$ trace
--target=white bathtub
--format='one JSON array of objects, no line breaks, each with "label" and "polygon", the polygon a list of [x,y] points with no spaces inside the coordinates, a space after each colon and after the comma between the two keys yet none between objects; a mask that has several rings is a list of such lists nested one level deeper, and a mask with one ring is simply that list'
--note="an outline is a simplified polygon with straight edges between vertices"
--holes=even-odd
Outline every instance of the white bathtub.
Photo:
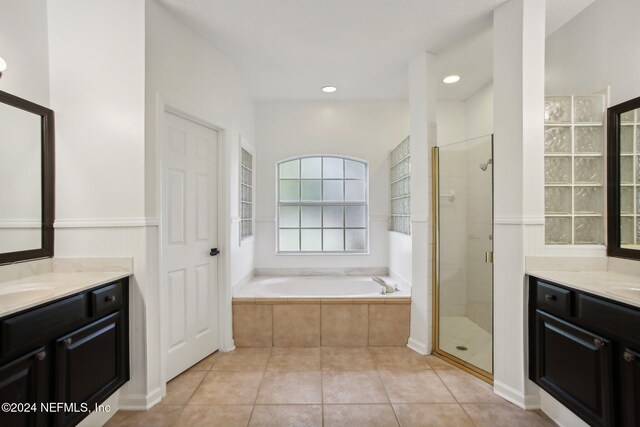
[{"label": "white bathtub", "polygon": [[[381,286],[369,277],[339,276],[257,276],[244,285],[233,289],[233,298],[280,298],[284,299],[297,298],[406,298],[410,296],[410,291],[404,286],[399,285],[400,291],[381,295]],[[397,283],[388,277],[381,277],[391,283]]]}]

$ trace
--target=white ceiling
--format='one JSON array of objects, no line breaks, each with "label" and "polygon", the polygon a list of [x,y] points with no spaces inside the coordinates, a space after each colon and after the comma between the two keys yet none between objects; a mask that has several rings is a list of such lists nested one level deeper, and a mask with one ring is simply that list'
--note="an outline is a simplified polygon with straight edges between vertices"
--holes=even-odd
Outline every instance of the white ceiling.
[{"label": "white ceiling", "polygon": [[[158,0],[173,13],[209,40],[216,47],[233,58],[255,99],[334,99],[347,100],[404,99],[408,98],[407,65],[409,60],[424,50],[438,54],[438,66],[441,74],[457,73],[463,77],[460,83],[440,88],[439,99],[462,101],[492,79],[492,11],[506,0],[183,0]],[[547,0],[547,35],[553,32],[595,0]],[[325,85],[336,85],[339,91],[329,96],[319,90]]]}]

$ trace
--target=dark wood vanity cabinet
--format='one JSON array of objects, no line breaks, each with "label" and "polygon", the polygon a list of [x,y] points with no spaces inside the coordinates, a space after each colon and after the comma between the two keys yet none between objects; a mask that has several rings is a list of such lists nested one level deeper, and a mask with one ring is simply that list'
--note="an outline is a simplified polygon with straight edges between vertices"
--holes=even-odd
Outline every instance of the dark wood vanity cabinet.
[{"label": "dark wood vanity cabinet", "polygon": [[0,426],[70,426],[78,423],[129,379],[128,312],[128,279],[122,279],[117,282],[105,285],[0,319],[0,403],[15,404],[16,412],[0,411]]},{"label": "dark wood vanity cabinet", "polygon": [[[29,405],[32,410],[31,404],[49,401],[50,364],[47,358],[46,347],[40,347],[0,367],[0,403],[15,403],[19,405]],[[15,408],[4,408],[0,414],[0,424],[4,426],[42,426],[47,425],[47,416],[39,411],[23,410],[19,411],[16,404]]]},{"label": "dark wood vanity cabinet", "polygon": [[529,283],[529,378],[592,426],[640,426],[640,355],[632,348],[640,348],[640,309],[532,277]]}]

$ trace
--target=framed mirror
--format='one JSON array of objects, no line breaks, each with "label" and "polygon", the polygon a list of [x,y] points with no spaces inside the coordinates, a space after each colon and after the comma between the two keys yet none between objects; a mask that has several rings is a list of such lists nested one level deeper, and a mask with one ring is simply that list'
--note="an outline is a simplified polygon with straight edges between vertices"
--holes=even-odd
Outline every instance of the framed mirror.
[{"label": "framed mirror", "polygon": [[54,218],[54,114],[52,110],[0,90],[0,264],[4,264],[53,256],[54,240],[53,222]]},{"label": "framed mirror", "polygon": [[609,256],[636,259],[640,259],[640,97],[608,108],[607,125],[607,158],[608,178],[607,191],[608,206],[607,210],[608,218],[608,237],[607,252]]}]

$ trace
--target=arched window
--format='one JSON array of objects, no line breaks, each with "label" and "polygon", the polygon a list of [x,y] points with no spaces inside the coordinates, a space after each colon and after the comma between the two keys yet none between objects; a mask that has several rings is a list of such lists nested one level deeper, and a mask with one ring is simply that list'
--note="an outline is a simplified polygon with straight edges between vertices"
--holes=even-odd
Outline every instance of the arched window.
[{"label": "arched window", "polygon": [[277,253],[366,253],[368,249],[368,177],[367,163],[360,160],[336,156],[306,156],[279,162],[277,166],[278,189],[277,194]]}]

